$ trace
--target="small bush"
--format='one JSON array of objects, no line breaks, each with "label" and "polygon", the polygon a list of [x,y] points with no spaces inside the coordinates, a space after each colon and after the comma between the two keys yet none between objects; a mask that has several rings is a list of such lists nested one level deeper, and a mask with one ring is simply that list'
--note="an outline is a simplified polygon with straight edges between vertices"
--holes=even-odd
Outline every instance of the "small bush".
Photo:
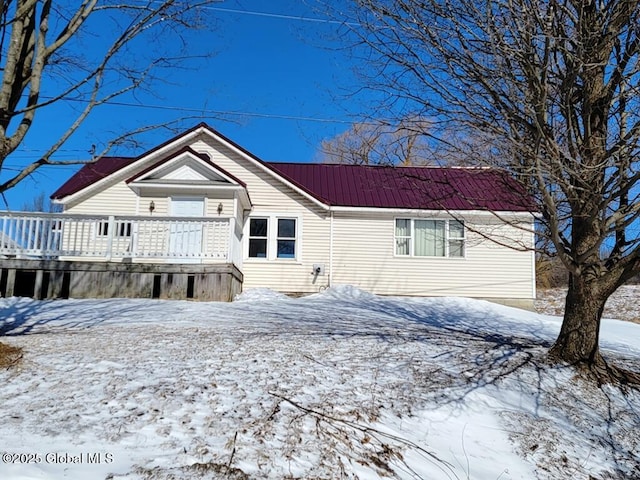
[{"label": "small bush", "polygon": [[568,285],[568,272],[562,263],[556,258],[543,257],[545,258],[536,258],[536,282],[537,288],[542,289],[565,287]]},{"label": "small bush", "polygon": [[0,368],[8,368],[17,364],[21,360],[23,355],[22,348],[13,346],[0,342]]}]

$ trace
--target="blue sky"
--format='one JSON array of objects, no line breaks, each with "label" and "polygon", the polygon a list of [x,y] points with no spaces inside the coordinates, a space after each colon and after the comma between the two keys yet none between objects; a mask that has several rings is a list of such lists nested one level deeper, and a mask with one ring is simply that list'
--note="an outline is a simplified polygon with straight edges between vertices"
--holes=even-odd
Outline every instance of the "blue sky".
[{"label": "blue sky", "polygon": [[[88,159],[92,144],[101,145],[116,134],[134,128],[192,116],[182,124],[186,129],[203,120],[265,161],[315,161],[320,142],[347,129],[363,107],[351,94],[355,91],[353,64],[349,54],[336,39],[341,27],[318,10],[314,1],[282,0],[267,2],[256,0],[226,0],[209,11],[216,20],[212,29],[189,34],[188,41],[216,53],[210,59],[193,65],[194,69],[165,72],[166,83],[153,92],[122,99],[127,105],[109,105],[96,109],[75,136],[56,155],[57,160]],[[25,143],[6,163],[12,168],[35,158],[57,134],[56,125],[62,128],[75,106],[60,106],[40,112]],[[10,210],[18,210],[34,196],[42,192],[48,196],[76,170],[78,166],[57,166],[41,170],[5,195]],[[173,136],[166,130],[159,130],[141,137],[144,146],[136,150],[118,150],[117,154],[136,155]]]}]

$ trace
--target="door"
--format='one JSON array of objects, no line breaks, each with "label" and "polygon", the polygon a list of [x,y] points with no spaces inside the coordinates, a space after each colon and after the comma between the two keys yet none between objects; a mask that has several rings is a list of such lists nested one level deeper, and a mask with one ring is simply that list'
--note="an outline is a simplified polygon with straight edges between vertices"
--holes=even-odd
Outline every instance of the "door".
[{"label": "door", "polygon": [[[203,228],[201,223],[190,222],[186,218],[184,222],[177,220],[172,221],[170,228],[169,248],[172,263],[199,263],[203,260],[201,258],[203,235]],[[171,200],[171,215],[175,217],[204,217],[204,198],[173,197]]]}]

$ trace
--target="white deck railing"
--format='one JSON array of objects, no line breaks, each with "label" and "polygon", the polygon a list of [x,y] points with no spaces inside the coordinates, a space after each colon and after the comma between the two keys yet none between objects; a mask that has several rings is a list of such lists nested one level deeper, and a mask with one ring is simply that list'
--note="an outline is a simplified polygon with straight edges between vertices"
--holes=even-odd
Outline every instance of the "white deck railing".
[{"label": "white deck railing", "polygon": [[232,217],[213,217],[104,216],[18,212],[0,212],[0,255],[27,258],[48,258],[69,259],[78,257],[106,261],[121,261],[125,258],[133,260],[159,259],[176,263],[203,262],[220,262],[235,263],[240,269],[241,255],[241,231]]}]

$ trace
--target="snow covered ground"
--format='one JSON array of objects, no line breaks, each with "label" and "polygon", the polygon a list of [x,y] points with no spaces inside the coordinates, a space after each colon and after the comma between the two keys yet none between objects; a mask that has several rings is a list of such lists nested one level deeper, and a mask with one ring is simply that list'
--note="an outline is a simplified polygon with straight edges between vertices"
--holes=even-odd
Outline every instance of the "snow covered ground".
[{"label": "snow covered ground", "polygon": [[[640,478],[640,393],[607,386],[600,388],[585,382],[570,368],[549,366],[544,353],[559,329],[560,319],[478,301],[452,298],[417,299],[377,297],[350,287],[338,287],[310,297],[293,300],[265,290],[248,292],[232,304],[145,300],[87,300],[41,301],[13,298],[0,300],[0,330],[5,333],[4,342],[25,348],[21,366],[0,372],[0,426],[0,479],[255,479],[413,478],[434,479],[589,479]],[[602,350],[611,361],[640,371],[640,325],[608,319],[602,329]]]}]

